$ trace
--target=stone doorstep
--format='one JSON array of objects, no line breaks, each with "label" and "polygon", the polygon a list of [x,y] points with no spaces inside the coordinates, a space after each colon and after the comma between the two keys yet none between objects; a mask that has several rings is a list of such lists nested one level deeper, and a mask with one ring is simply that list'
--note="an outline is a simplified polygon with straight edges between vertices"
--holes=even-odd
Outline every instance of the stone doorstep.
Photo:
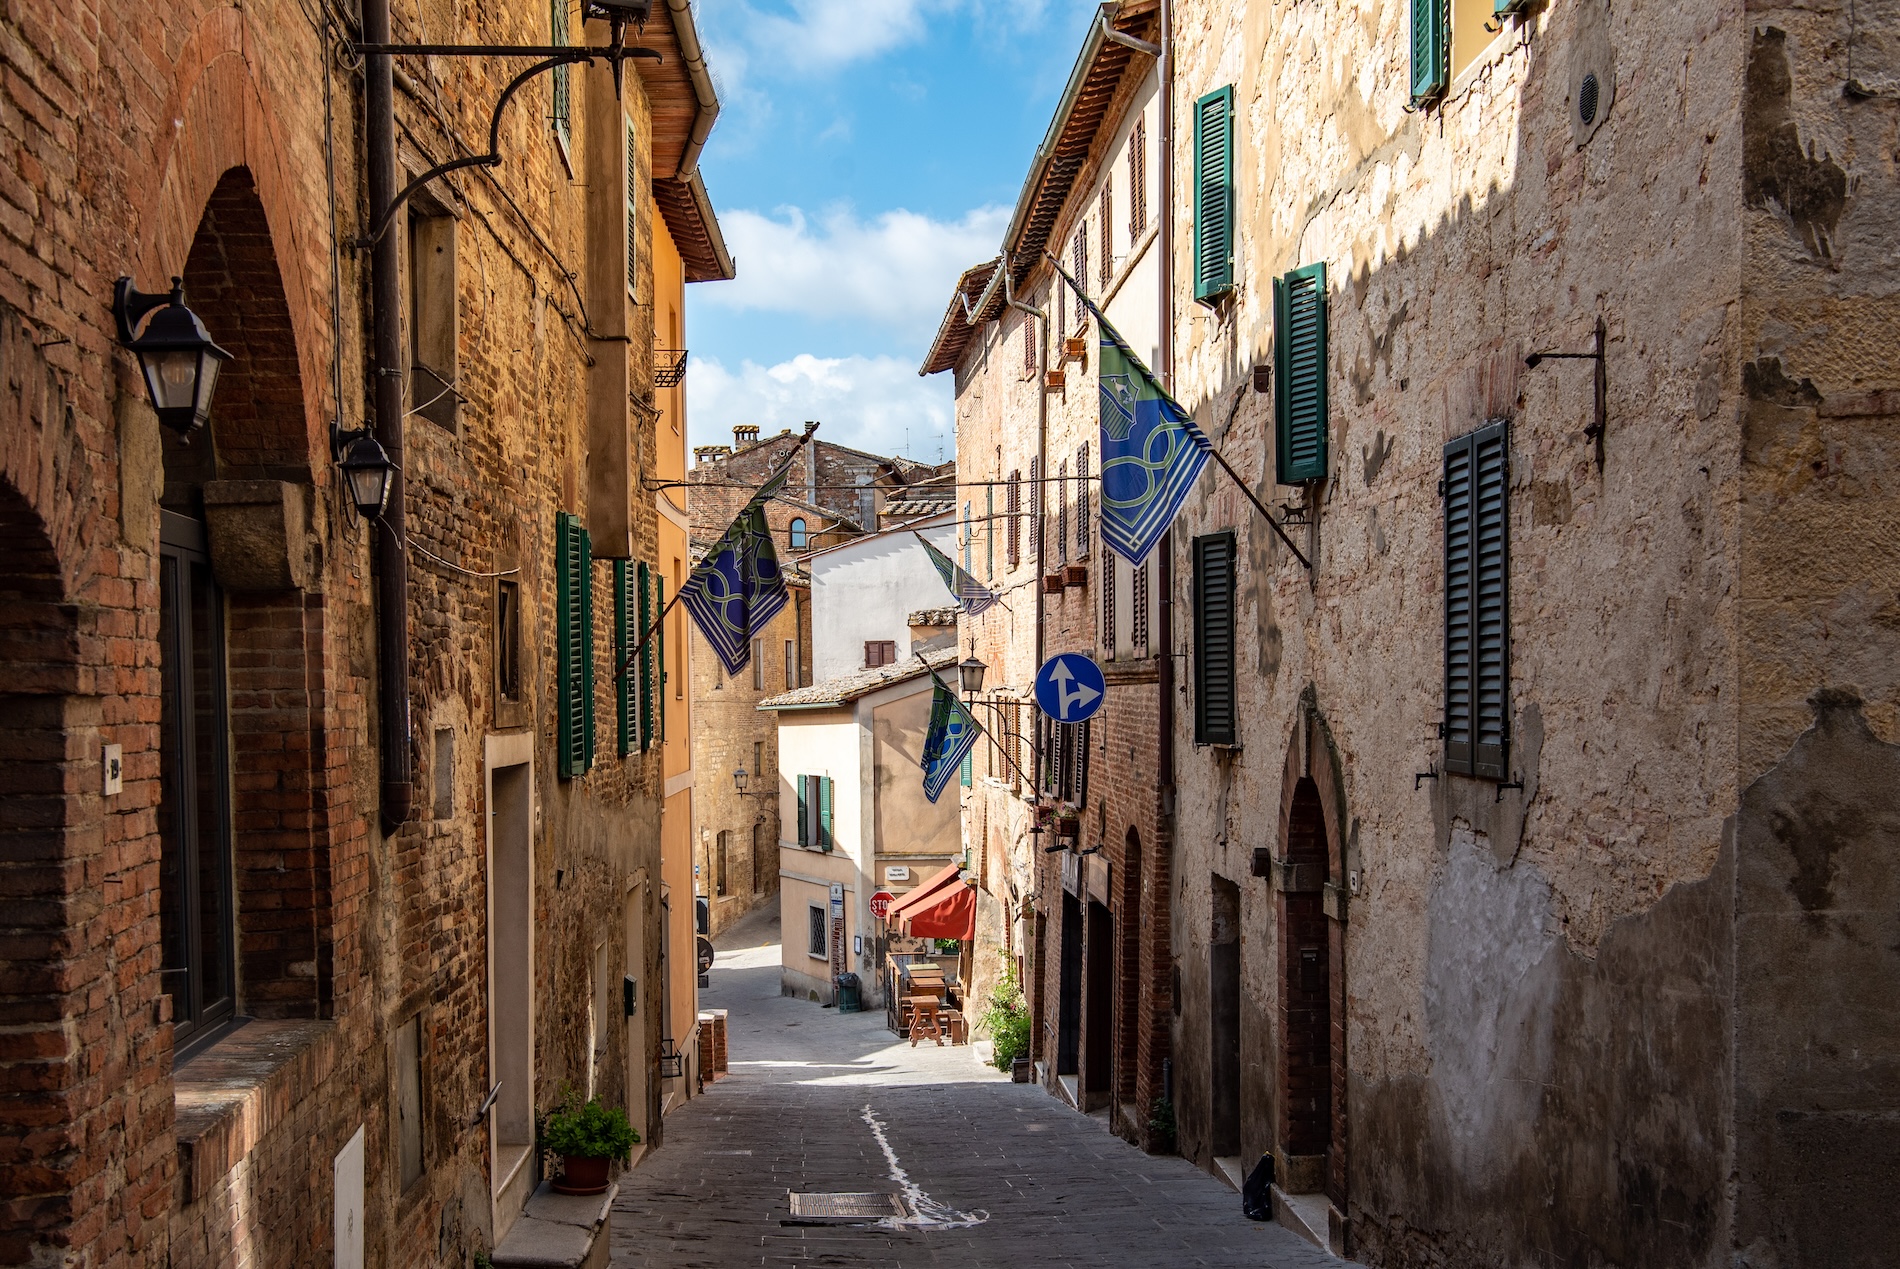
[{"label": "stone doorstep", "polygon": [[618,1191],[617,1182],[601,1195],[566,1195],[553,1191],[551,1180],[544,1180],[527,1202],[524,1209],[490,1257],[495,1269],[607,1269],[611,1207]]},{"label": "stone doorstep", "polygon": [[1216,1178],[1223,1180],[1238,1194],[1242,1191],[1245,1179],[1245,1171],[1243,1160],[1238,1156],[1214,1156]]},{"label": "stone doorstep", "polygon": [[1330,1203],[1322,1193],[1290,1194],[1275,1185],[1270,1188],[1274,1220],[1329,1254],[1334,1254],[1331,1244]]},{"label": "stone doorstep", "polygon": [[334,1022],[253,1020],[174,1069],[175,1131],[184,1202],[199,1200],[331,1074],[336,1064],[337,1034]]}]

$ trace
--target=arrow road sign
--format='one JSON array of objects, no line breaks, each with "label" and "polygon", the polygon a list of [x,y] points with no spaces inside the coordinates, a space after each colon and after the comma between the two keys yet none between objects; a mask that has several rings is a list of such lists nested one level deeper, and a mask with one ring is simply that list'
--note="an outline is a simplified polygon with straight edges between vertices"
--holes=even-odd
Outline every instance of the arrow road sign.
[{"label": "arrow road sign", "polygon": [[1065,653],[1050,657],[1039,670],[1035,682],[1035,698],[1046,716],[1065,723],[1082,722],[1097,713],[1105,696],[1105,682],[1101,671],[1093,660],[1083,654]]}]

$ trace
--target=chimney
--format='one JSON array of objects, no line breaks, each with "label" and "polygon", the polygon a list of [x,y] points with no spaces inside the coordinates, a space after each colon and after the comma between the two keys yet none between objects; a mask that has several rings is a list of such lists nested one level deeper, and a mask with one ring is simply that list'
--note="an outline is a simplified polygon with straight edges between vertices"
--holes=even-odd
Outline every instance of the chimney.
[{"label": "chimney", "polygon": [[743,448],[758,441],[760,429],[757,425],[737,425],[733,427],[734,449]]}]

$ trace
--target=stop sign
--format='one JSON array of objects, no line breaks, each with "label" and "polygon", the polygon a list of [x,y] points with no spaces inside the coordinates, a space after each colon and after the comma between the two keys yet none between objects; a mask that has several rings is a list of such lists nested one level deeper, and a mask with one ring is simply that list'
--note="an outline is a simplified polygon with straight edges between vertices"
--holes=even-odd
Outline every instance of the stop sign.
[{"label": "stop sign", "polygon": [[873,894],[869,901],[869,910],[874,919],[884,920],[895,900],[895,896],[887,891],[879,890]]}]

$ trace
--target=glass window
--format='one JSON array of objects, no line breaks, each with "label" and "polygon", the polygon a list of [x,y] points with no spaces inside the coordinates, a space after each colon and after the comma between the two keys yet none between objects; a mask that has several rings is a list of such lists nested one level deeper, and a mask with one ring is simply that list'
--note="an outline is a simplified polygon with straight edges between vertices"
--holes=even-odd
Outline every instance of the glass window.
[{"label": "glass window", "polygon": [[808,534],[806,521],[802,518],[795,518],[790,522],[789,531],[789,544],[791,549],[796,550],[808,549]]},{"label": "glass window", "polygon": [[186,546],[167,539],[161,545],[160,576],[161,740],[161,799],[157,815],[161,844],[160,903],[163,989],[172,995],[176,1042],[202,1031],[234,1013],[233,927],[225,666],[222,638],[222,601],[201,542]]},{"label": "glass window", "polygon": [[825,907],[813,905],[808,908],[809,919],[808,942],[808,954],[814,958],[827,959],[829,954],[827,921]]}]

